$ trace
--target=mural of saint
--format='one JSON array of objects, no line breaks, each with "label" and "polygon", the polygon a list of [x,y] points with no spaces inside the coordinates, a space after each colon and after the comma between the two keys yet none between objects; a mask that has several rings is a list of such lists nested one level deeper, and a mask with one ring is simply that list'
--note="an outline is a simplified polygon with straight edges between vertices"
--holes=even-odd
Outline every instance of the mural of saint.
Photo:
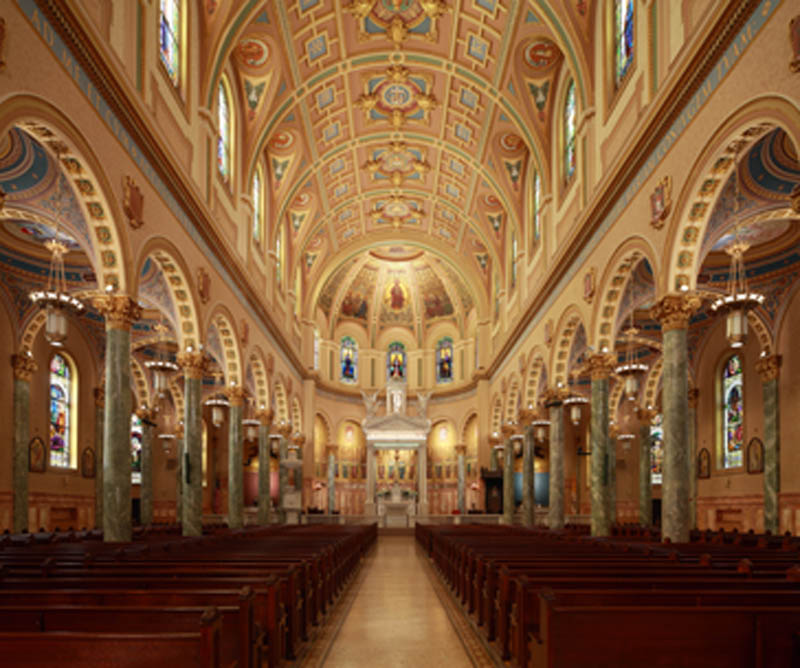
[{"label": "mural of saint", "polygon": [[405,293],[402,285],[398,279],[395,279],[393,286],[390,289],[390,305],[392,309],[399,310],[403,309],[405,302]]}]

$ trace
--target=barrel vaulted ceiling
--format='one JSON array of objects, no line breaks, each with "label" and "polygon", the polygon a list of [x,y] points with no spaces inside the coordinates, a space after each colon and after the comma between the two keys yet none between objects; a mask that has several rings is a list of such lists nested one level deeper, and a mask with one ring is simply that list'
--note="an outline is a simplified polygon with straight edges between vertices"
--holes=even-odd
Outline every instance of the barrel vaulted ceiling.
[{"label": "barrel vaulted ceiling", "polygon": [[[382,262],[368,256],[369,248],[397,245],[422,251],[453,307],[453,319],[462,327],[467,301],[487,316],[497,278],[502,282],[508,269],[512,233],[522,251],[531,242],[525,235],[527,181],[536,168],[547,192],[555,112],[554,97],[565,68],[574,74],[581,105],[589,94],[590,33],[595,2],[591,0],[537,1],[509,0],[301,0],[222,2],[203,0],[204,99],[211,109],[221,74],[228,74],[237,92],[242,153],[236,162],[247,184],[260,160],[267,170],[271,248],[278,222],[286,225],[290,271],[302,267],[302,311],[312,316],[341,306],[359,275]],[[344,275],[331,296],[329,277]]]}]

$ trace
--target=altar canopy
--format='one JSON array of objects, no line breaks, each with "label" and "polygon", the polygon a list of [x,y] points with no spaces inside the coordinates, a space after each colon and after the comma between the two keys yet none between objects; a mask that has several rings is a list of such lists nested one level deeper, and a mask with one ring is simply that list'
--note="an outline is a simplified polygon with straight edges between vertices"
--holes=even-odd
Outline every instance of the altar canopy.
[{"label": "altar canopy", "polygon": [[[428,514],[427,483],[427,440],[431,425],[430,420],[426,417],[429,394],[418,393],[416,400],[416,414],[412,416],[407,413],[407,393],[404,379],[390,378],[386,387],[385,414],[378,415],[378,392],[371,395],[362,392],[367,414],[362,423],[367,443],[367,486],[365,510],[366,514],[377,514],[378,508],[376,504],[376,469],[375,458],[376,450],[411,450],[417,453],[416,481],[417,503],[414,514]],[[414,504],[413,498],[409,503]]]}]

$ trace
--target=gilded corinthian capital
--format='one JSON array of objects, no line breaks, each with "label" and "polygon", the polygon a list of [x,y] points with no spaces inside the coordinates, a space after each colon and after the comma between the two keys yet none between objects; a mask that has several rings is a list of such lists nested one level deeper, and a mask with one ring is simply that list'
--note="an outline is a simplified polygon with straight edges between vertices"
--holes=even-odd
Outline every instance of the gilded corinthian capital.
[{"label": "gilded corinthian capital", "polygon": [[701,300],[696,295],[672,294],[664,297],[651,308],[651,316],[661,324],[662,332],[678,329],[687,329],[690,319],[693,314],[700,306]]},{"label": "gilded corinthian capital", "polygon": [[129,330],[132,323],[141,317],[142,309],[136,301],[127,295],[104,294],[93,298],[92,303],[95,308],[102,313],[105,318],[107,330],[114,329]]}]

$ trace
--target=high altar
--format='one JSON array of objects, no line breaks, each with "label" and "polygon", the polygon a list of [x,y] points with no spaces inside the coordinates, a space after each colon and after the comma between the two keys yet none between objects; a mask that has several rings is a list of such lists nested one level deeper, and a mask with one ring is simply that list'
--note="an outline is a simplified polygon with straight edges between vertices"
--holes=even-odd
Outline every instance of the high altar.
[{"label": "high altar", "polygon": [[[412,417],[407,414],[406,384],[403,380],[389,379],[386,389],[386,411],[384,415],[377,415],[377,393],[370,395],[362,392],[366,407],[367,415],[362,424],[367,443],[367,481],[365,515],[379,515],[382,525],[391,527],[412,526],[416,515],[428,515],[427,474],[427,440],[431,422],[426,416],[429,394],[417,394],[417,415]],[[392,485],[389,498],[376,499],[376,450],[411,450],[417,452],[416,483],[416,498],[404,498],[396,479]]]}]

